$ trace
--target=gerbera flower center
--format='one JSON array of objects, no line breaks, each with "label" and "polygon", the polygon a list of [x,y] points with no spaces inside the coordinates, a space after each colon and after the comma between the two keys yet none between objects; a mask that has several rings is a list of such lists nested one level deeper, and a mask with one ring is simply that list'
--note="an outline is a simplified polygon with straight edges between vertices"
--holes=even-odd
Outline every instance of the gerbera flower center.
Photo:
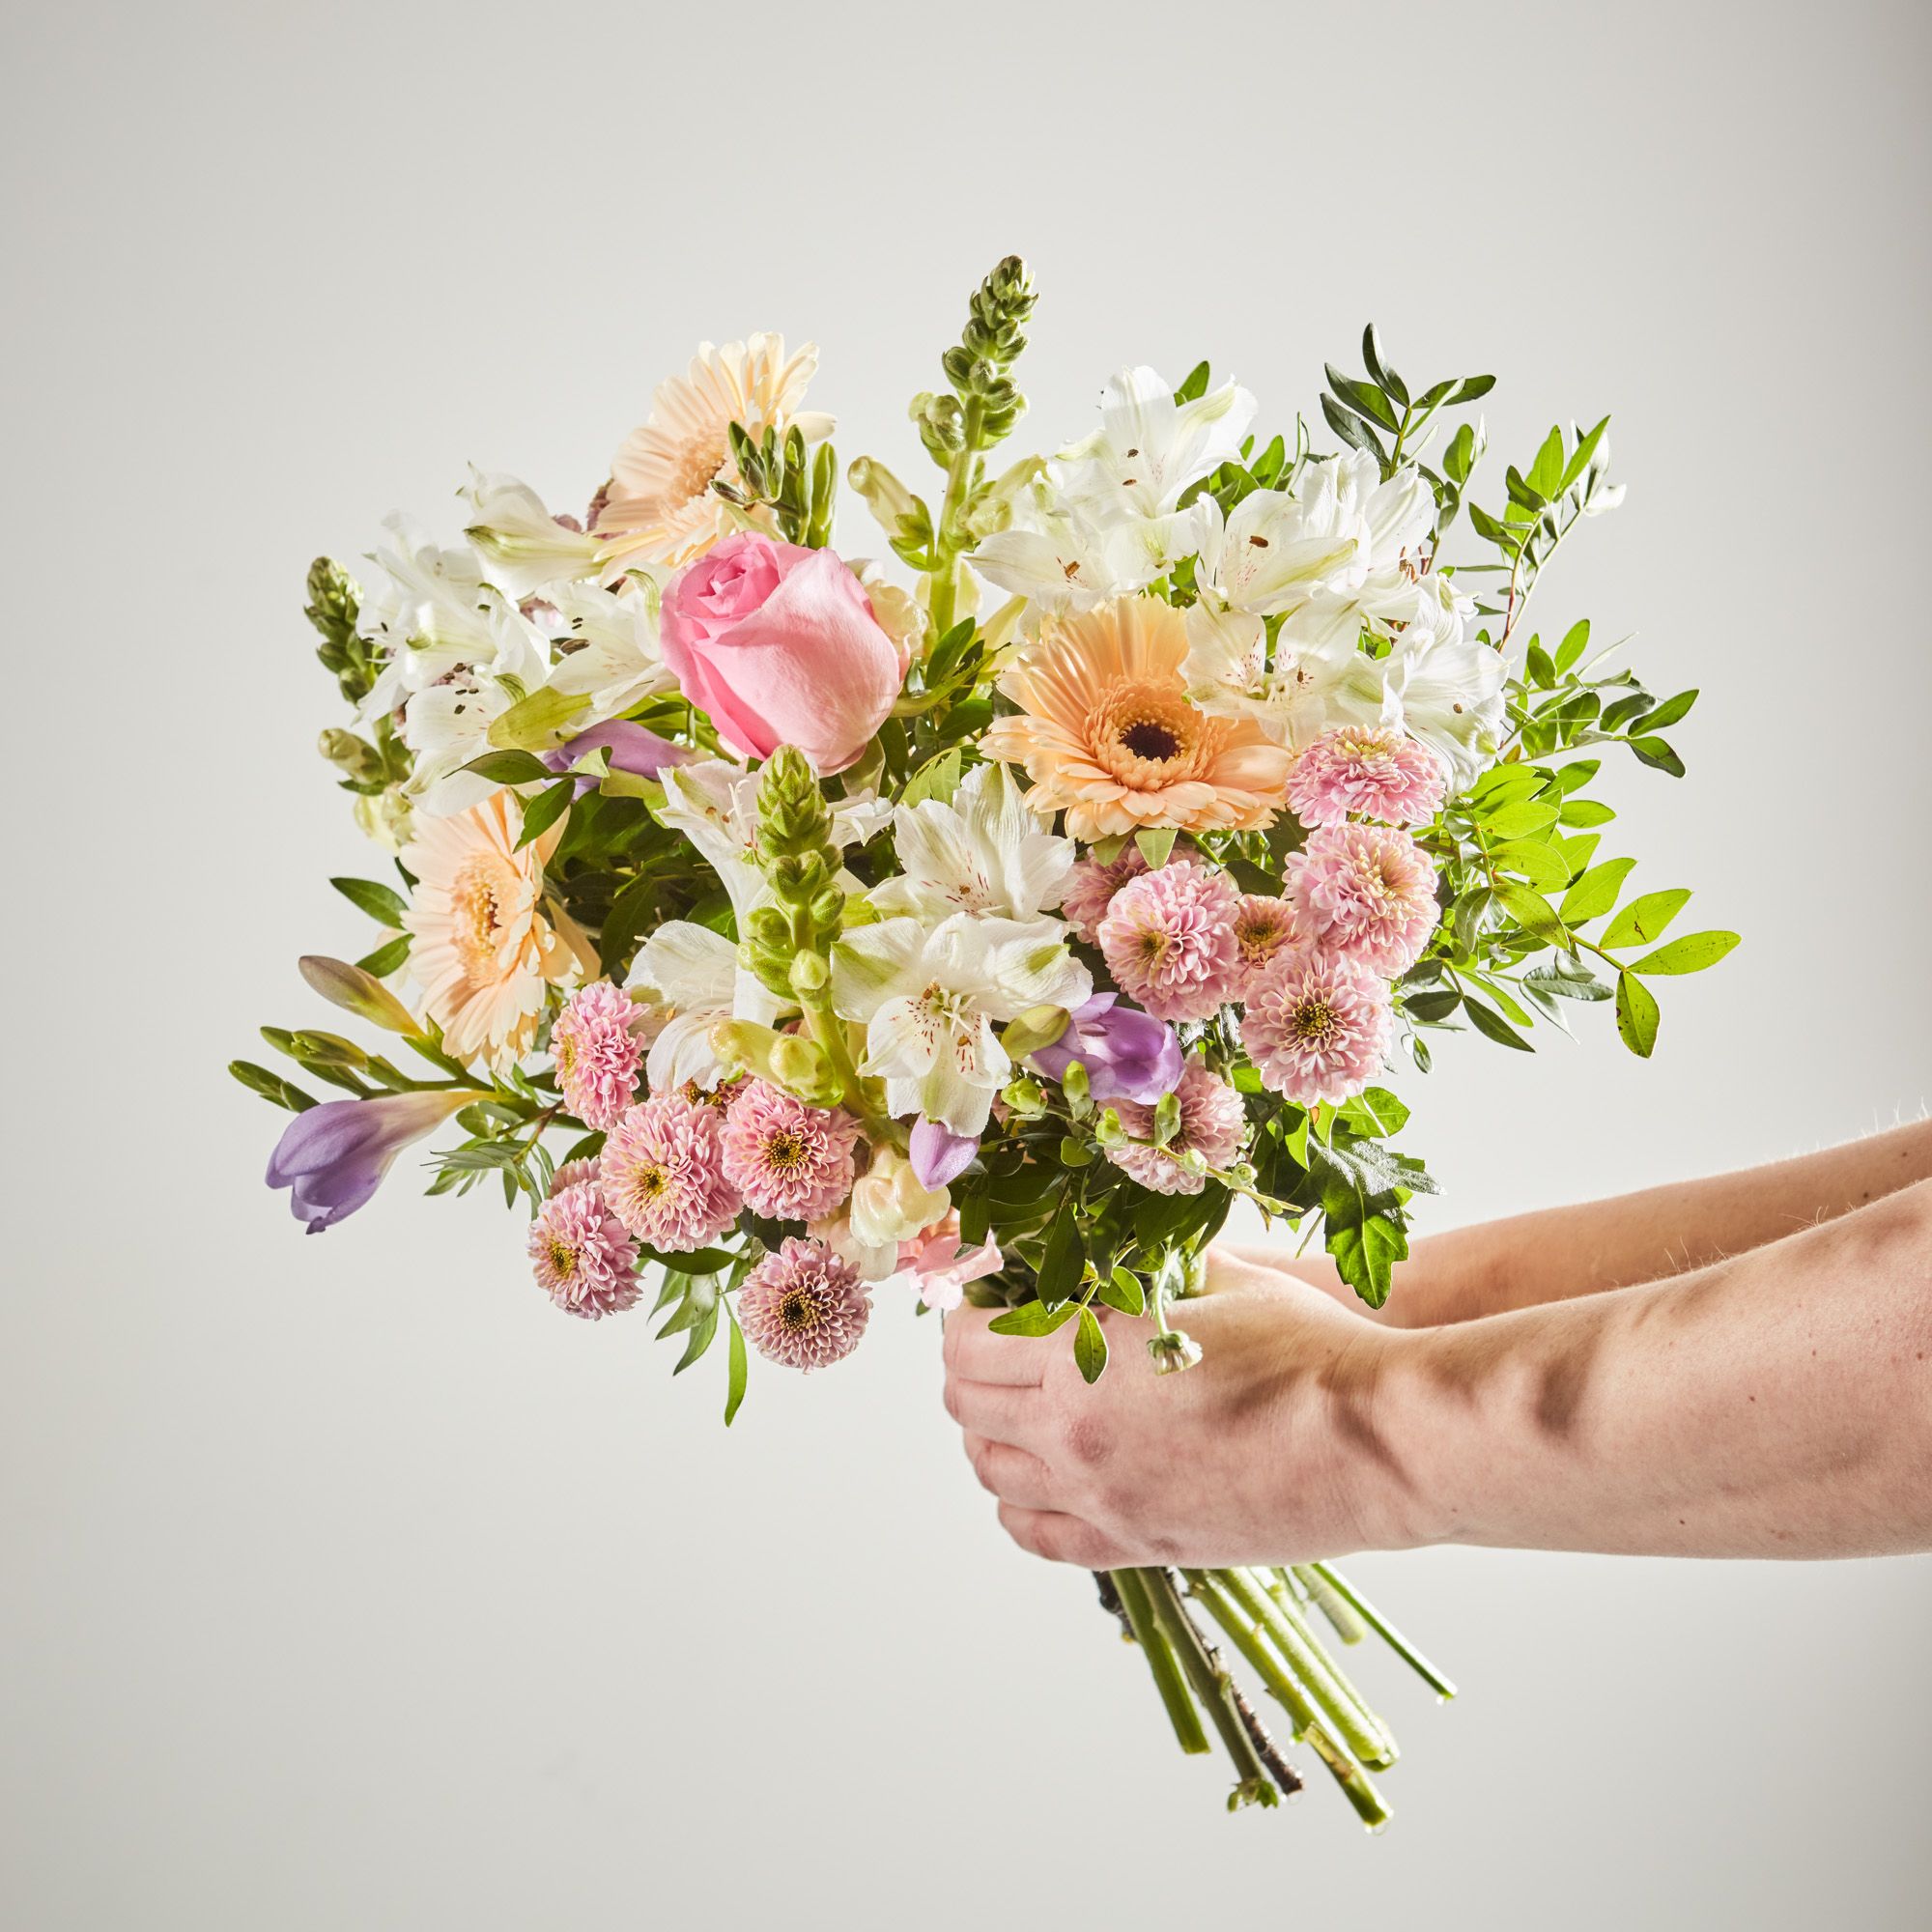
[{"label": "gerbera flower center", "polygon": [[1141,720],[1128,724],[1120,734],[1120,743],[1138,757],[1153,761],[1164,761],[1173,758],[1179,750],[1179,741],[1168,726],[1156,720]]},{"label": "gerbera flower center", "polygon": [[1203,721],[1174,687],[1141,682],[1117,686],[1105,695],[1092,718],[1091,738],[1095,758],[1116,779],[1140,786],[1163,783],[1189,775],[1203,737]]},{"label": "gerbera flower center", "polygon": [[450,895],[454,944],[467,971],[473,972],[494,958],[503,922],[498,884],[488,859],[473,859],[463,867],[453,883]]},{"label": "gerbera flower center", "polygon": [[725,467],[727,452],[723,448],[695,440],[678,453],[671,487],[671,495],[684,500],[696,499],[703,495]]},{"label": "gerbera flower center", "polygon": [[793,1334],[808,1333],[818,1325],[823,1316],[818,1298],[807,1287],[799,1286],[787,1290],[779,1299],[776,1310],[779,1321],[786,1331]]}]

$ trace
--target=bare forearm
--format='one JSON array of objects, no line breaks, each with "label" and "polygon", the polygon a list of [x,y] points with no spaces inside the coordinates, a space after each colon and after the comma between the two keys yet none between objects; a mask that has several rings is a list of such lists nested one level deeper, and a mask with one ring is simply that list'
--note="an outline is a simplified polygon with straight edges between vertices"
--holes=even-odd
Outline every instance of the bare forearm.
[{"label": "bare forearm", "polygon": [[1378,1468],[1360,1477],[1398,1542],[1444,1541],[1588,1550],[1733,1556],[1839,1556],[1932,1548],[1932,1184],[1920,1183],[1873,1207],[1673,1281],[1567,1299],[1458,1326],[1388,1339],[1372,1404]]},{"label": "bare forearm", "polygon": [[[1662,1279],[1695,1270],[1847,1213],[1932,1177],[1932,1122],[1921,1121],[1848,1145],[1747,1170],[1455,1230],[1417,1241],[1410,1259],[1399,1264],[1384,1320],[1392,1326],[1426,1327]],[[1293,1263],[1280,1253],[1244,1247],[1243,1257],[1280,1266],[1331,1293],[1350,1294],[1325,1258],[1317,1255]]]}]

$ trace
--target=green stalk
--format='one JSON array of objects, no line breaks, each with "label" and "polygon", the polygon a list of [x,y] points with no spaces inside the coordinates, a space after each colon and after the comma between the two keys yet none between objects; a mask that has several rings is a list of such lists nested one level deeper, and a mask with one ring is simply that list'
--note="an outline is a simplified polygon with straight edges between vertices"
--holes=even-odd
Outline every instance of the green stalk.
[{"label": "green stalk", "polygon": [[1446,1702],[1457,1694],[1456,1686],[1420,1653],[1330,1566],[1319,1563],[1309,1566],[1323,1582],[1356,1613],[1367,1627],[1373,1631]]},{"label": "green stalk", "polygon": [[1154,1615],[1171,1641],[1196,1695],[1206,1707],[1237,1771],[1237,1785],[1230,1800],[1231,1810],[1242,1803],[1277,1804],[1277,1789],[1262,1761],[1236,1701],[1232,1679],[1210,1652],[1180,1599],[1170,1572],[1151,1568],[1141,1573]]},{"label": "green stalk", "polygon": [[978,397],[967,397],[963,405],[963,442],[949,464],[947,484],[933,539],[942,555],[940,567],[933,575],[929,605],[934,639],[941,637],[953,625],[957,592],[959,560],[964,549],[954,541],[955,526],[963,509],[983,429],[983,405]]},{"label": "green stalk", "polygon": [[1108,1573],[1136,1639],[1146,1659],[1182,1751],[1191,1754],[1204,1754],[1211,1749],[1171,1644],[1155,1621],[1140,1571],[1121,1570]]},{"label": "green stalk", "polygon": [[1324,1654],[1297,1611],[1291,1611],[1275,1601],[1250,1572],[1237,1569],[1222,1573],[1236,1600],[1280,1652],[1352,1753],[1370,1767],[1385,1769],[1396,1761],[1395,1744]]},{"label": "green stalk", "polygon": [[1391,1815],[1373,1781],[1328,1731],[1305,1692],[1259,1636],[1256,1624],[1246,1616],[1229,1590],[1230,1573],[1186,1572],[1191,1588],[1290,1716],[1295,1739],[1313,1748],[1357,1812],[1371,1829],[1380,1829]]},{"label": "green stalk", "polygon": [[[1354,1608],[1312,1565],[1299,1565],[1293,1568],[1293,1578],[1327,1620],[1341,1642],[1350,1646],[1360,1644],[1367,1633],[1368,1625]],[[1277,1570],[1276,1577],[1285,1575]]]}]

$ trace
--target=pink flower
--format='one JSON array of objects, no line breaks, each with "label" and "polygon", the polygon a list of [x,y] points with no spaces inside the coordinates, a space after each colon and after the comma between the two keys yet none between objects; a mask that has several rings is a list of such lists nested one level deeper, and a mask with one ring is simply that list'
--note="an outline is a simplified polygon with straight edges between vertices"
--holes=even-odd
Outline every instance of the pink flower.
[{"label": "pink flower", "polygon": [[1287,863],[1288,891],[1316,930],[1321,950],[1346,957],[1383,977],[1395,978],[1414,964],[1436,923],[1435,873],[1426,854],[1406,832],[1376,826],[1349,824],[1318,830]]},{"label": "pink flower", "polygon": [[1315,928],[1301,911],[1288,899],[1259,895],[1243,895],[1235,919],[1235,935],[1238,953],[1237,997],[1243,998],[1267,966],[1284,951],[1310,952],[1316,945]]},{"label": "pink flower", "polygon": [[714,1106],[695,1103],[679,1092],[657,1095],[628,1110],[610,1133],[600,1158],[600,1185],[611,1207],[630,1232],[663,1254],[699,1249],[732,1226],[742,1206],[741,1197],[723,1171],[721,1116]]},{"label": "pink flower", "polygon": [[856,1270],[819,1242],[789,1237],[752,1270],[739,1293],[736,1313],[747,1341],[765,1358],[808,1372],[840,1360],[859,1345],[869,1318],[870,1306],[865,1285]]},{"label": "pink flower", "polygon": [[1380,1069],[1391,1033],[1392,1008],[1387,984],[1339,956],[1280,954],[1247,996],[1240,1039],[1265,1084],[1298,1105],[1339,1104],[1363,1090]]},{"label": "pink flower", "polygon": [[829,1215],[851,1194],[859,1123],[845,1111],[818,1109],[761,1080],[750,1080],[731,1099],[725,1118],[723,1140],[724,1172],[756,1213],[779,1220],[811,1220]]},{"label": "pink flower", "polygon": [[1306,826],[1337,826],[1354,814],[1395,825],[1428,823],[1442,807],[1447,774],[1440,760],[1425,746],[1390,725],[1342,724],[1321,733],[1298,756],[1288,781],[1287,799],[1292,810]]},{"label": "pink flower", "polygon": [[636,1031],[644,1021],[643,1009],[609,980],[599,980],[575,992],[552,1027],[551,1051],[561,1094],[567,1109],[594,1130],[607,1130],[613,1126],[635,1096],[644,1043]]},{"label": "pink flower", "polygon": [[557,1307],[574,1316],[594,1320],[630,1308],[640,1298],[637,1246],[624,1226],[611,1210],[594,1182],[567,1185],[547,1201],[530,1226],[527,1244],[537,1280]]},{"label": "pink flower", "polygon": [[1103,864],[1090,854],[1076,862],[1069,873],[1059,910],[1083,940],[1097,944],[1099,924],[1120,886],[1148,869],[1146,859],[1130,840],[1111,864]]},{"label": "pink flower", "polygon": [[[1178,1156],[1190,1151],[1200,1154],[1207,1166],[1226,1169],[1238,1152],[1246,1132],[1246,1115],[1238,1094],[1196,1058],[1189,1060],[1174,1092],[1181,1112],[1179,1130],[1165,1147],[1132,1146],[1109,1148],[1108,1158],[1142,1185],[1156,1192],[1195,1194],[1203,1191],[1206,1176],[1188,1171]],[[1126,1131],[1144,1143],[1151,1138],[1155,1109],[1133,1102],[1116,1102],[1114,1108]]]},{"label": "pink flower", "polygon": [[911,1278],[925,1307],[946,1311],[960,1306],[965,1284],[997,1272],[1004,1264],[999,1246],[989,1239],[969,1250],[960,1246],[958,1213],[952,1212],[912,1240],[899,1244],[898,1272]]},{"label": "pink flower", "polygon": [[1225,875],[1184,857],[1128,881],[1114,895],[1098,929],[1098,942],[1117,984],[1153,1017],[1170,1021],[1206,1018],[1233,995],[1239,961],[1234,923],[1240,900]]},{"label": "pink flower", "polygon": [[596,1183],[599,1177],[599,1162],[595,1157],[569,1161],[558,1167],[554,1175],[549,1192],[553,1199],[569,1186]]},{"label": "pink flower", "polygon": [[753,531],[731,535],[680,570],[664,594],[660,633],[662,654],[686,697],[705,711],[726,744],[743,756],[767,757],[782,743],[802,750],[821,775],[842,770],[858,759],[899,695],[906,665],[904,652],[877,622],[865,588],[833,552],[781,544]]}]

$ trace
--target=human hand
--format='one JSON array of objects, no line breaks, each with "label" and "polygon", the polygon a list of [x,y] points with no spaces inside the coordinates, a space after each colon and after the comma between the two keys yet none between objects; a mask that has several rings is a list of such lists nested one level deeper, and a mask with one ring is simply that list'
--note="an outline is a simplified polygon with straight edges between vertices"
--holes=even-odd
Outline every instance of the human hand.
[{"label": "human hand", "polygon": [[1320,1558],[1403,1541],[1380,1499],[1391,1488],[1374,1422],[1374,1394],[1388,1353],[1408,1339],[1357,1319],[1323,1293],[1293,1277],[1217,1249],[1209,1253],[1206,1294],[1174,1308],[1171,1320],[1202,1345],[1203,1361],[1183,1373],[1157,1377],[1144,1345],[1152,1322],[1105,1313],[1110,1363],[1096,1385],[1082,1382],[1065,1333],[1035,1340],[990,1333],[990,1312],[966,1306],[947,1316],[945,1398],[980,1483],[998,1497],[1001,1522],[1024,1548],[1050,1559],[1095,1569],[1159,1564],[1205,1567]]}]

